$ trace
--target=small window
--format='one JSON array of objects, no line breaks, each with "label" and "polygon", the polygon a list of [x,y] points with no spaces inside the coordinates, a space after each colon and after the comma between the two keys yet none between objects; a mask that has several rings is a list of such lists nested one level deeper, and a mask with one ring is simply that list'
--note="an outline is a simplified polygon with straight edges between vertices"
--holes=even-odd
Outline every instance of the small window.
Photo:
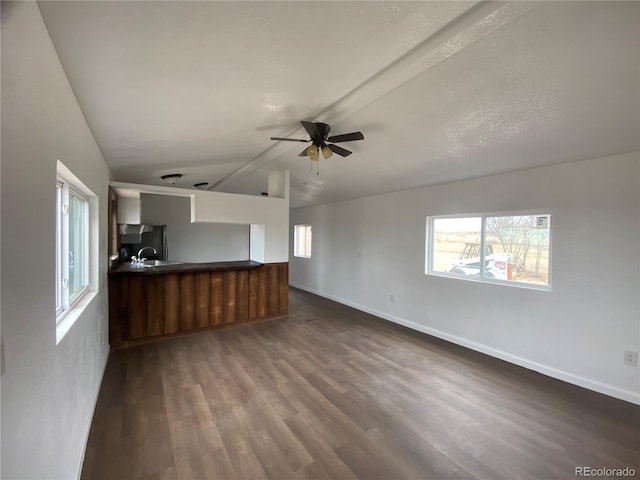
[{"label": "small window", "polygon": [[298,257],[307,258],[311,258],[312,234],[312,227],[309,225],[294,225],[294,256]]},{"label": "small window", "polygon": [[449,276],[466,279],[545,289],[550,289],[551,233],[551,213],[547,211],[541,212],[530,212],[465,216],[436,216],[427,218],[427,258],[426,273]]}]

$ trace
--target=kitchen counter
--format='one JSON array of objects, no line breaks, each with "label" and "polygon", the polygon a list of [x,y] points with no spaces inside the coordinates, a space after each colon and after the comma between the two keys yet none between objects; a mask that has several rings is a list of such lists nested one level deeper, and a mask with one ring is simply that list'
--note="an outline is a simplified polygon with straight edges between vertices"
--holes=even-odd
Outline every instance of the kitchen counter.
[{"label": "kitchen counter", "polygon": [[253,261],[235,261],[231,262],[190,263],[150,266],[123,264],[116,265],[109,271],[109,332],[111,349],[115,349],[208,330],[286,317],[288,313],[288,262],[260,264]]},{"label": "kitchen counter", "polygon": [[210,262],[206,263],[180,263],[167,265],[153,266],[144,266],[136,264],[126,263],[120,263],[111,268],[109,272],[110,275],[120,275],[124,274],[149,275],[189,272],[243,270],[261,267],[263,264],[255,261],[247,260],[245,261]]}]

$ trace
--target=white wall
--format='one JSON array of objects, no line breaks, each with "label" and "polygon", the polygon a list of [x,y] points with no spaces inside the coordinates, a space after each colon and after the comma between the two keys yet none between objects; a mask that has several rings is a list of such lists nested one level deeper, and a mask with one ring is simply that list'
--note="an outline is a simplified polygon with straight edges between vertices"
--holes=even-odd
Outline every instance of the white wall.
[{"label": "white wall", "polygon": [[[623,350],[640,350],[640,154],[636,153],[565,164],[406,191],[291,211],[290,246],[293,253],[293,224],[313,225],[312,259],[290,258],[290,284],[420,330],[597,391],[640,403],[639,369],[623,365]],[[540,208],[552,208],[552,292],[542,291],[424,275],[426,215],[509,211]],[[395,303],[390,303],[390,294],[395,294]]]},{"label": "white wall", "polygon": [[[109,171],[86,123],[60,64],[35,2],[2,2],[2,22],[1,27],[2,65],[1,264],[1,307],[4,372],[1,378],[2,421],[1,444],[2,460],[1,475],[2,479],[69,479],[78,476],[95,404],[108,354],[107,335],[107,212]],[[99,197],[99,292],[60,343],[56,346],[55,297],[55,226],[54,222],[56,159],[61,160],[77,177]]]},{"label": "white wall", "polygon": [[167,225],[167,231],[169,259],[190,262],[207,262],[245,260],[249,260],[249,225],[218,223],[191,223],[191,198],[163,195],[141,194],[141,220],[143,224],[160,225]]}]

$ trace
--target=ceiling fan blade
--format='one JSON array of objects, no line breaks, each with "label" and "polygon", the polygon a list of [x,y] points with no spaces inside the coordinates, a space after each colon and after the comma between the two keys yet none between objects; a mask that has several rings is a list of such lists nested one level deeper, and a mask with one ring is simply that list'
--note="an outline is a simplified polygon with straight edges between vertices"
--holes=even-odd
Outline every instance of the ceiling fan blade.
[{"label": "ceiling fan blade", "polygon": [[336,145],[330,144],[326,146],[330,147],[330,150],[339,155],[344,157],[349,156],[352,152],[341,147]]},{"label": "ceiling fan blade", "polygon": [[298,156],[301,157],[308,156],[308,147],[304,149]]},{"label": "ceiling fan blade", "polygon": [[305,143],[309,141],[310,140],[296,139],[289,138],[275,137],[271,137],[271,140],[280,141],[290,141],[303,142]]},{"label": "ceiling fan blade", "polygon": [[309,135],[311,139],[314,144],[320,144],[324,140],[317,127],[315,123],[306,121],[302,121],[300,122],[305,129]]},{"label": "ceiling fan blade", "polygon": [[364,140],[364,135],[360,132],[355,132],[328,137],[327,141],[336,143],[360,140]]}]

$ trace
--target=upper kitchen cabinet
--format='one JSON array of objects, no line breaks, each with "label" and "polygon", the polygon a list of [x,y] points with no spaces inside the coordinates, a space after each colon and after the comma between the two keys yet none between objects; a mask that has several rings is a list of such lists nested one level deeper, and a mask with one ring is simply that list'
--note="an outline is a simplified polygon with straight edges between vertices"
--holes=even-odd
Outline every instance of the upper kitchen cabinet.
[{"label": "upper kitchen cabinet", "polygon": [[117,209],[117,219],[119,224],[141,224],[141,199],[139,193],[137,196],[131,197],[123,196],[120,194],[118,198]]}]

